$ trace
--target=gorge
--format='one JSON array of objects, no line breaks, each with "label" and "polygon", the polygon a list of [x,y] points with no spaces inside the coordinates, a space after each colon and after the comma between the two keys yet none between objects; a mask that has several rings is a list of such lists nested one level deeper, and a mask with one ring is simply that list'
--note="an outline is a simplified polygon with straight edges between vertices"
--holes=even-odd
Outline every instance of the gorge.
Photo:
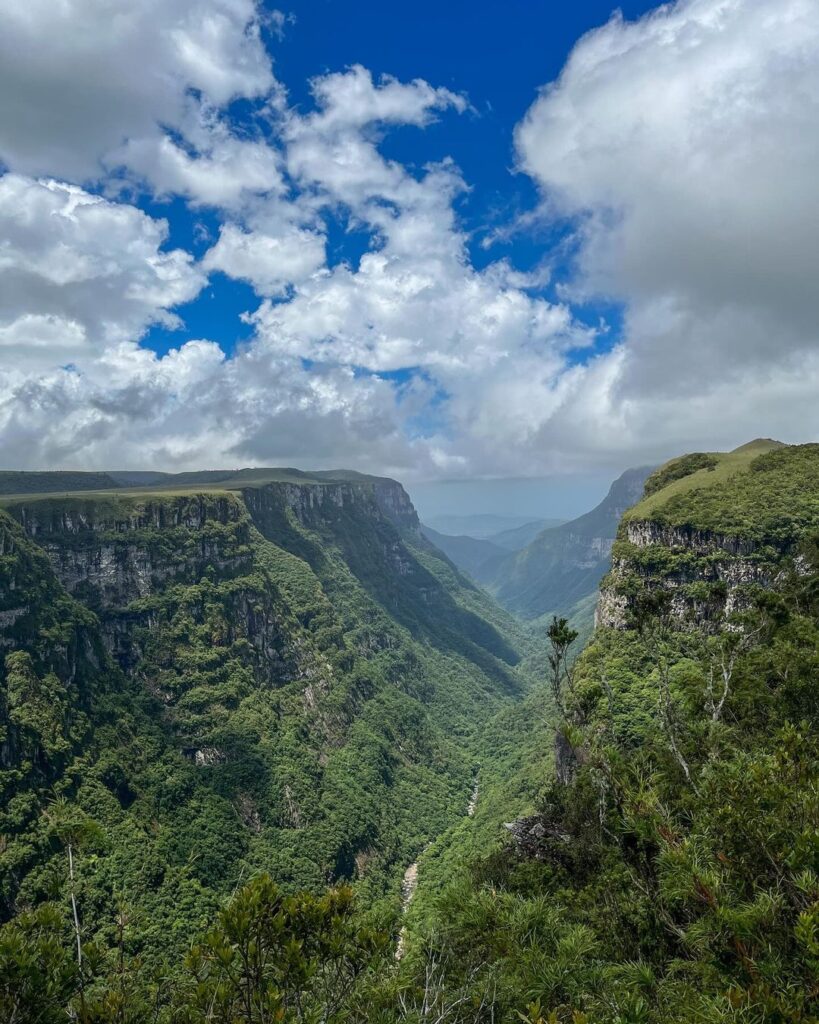
[{"label": "gorge", "polygon": [[[730,453],[698,453],[622,477],[600,508],[575,522],[545,530],[510,559],[503,591],[514,617],[429,541],[401,484],[353,473],[260,469],[204,474],[0,474],[0,894],[0,1006],[9,1021],[268,1021],[657,1021],[809,1019],[816,1002],[817,867],[816,651],[819,638],[819,446],[758,441]],[[587,641],[572,628],[572,607],[599,588],[595,630]]]}]

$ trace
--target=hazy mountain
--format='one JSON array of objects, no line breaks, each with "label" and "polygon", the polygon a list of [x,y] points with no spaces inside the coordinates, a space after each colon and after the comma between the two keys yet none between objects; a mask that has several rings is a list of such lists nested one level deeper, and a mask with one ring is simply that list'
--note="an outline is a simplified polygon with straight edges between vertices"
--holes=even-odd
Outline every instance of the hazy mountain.
[{"label": "hazy mountain", "polygon": [[641,497],[645,480],[651,471],[650,466],[625,471],[613,484],[603,501],[591,511],[573,520],[542,531],[523,549],[506,555],[502,560],[479,567],[477,579],[489,589],[507,609],[525,619],[535,619],[545,614],[558,613],[567,614],[579,603],[588,611],[588,596],[593,594],[609,566],[611,552],[621,515]]},{"label": "hazy mountain", "polygon": [[439,532],[425,524],[421,524],[421,530],[425,537],[441,551],[460,569],[468,573],[475,579],[479,578],[487,563],[494,564],[505,557],[506,549],[490,541],[464,535],[454,536]]},{"label": "hazy mountain", "polygon": [[554,518],[556,519],[541,519],[528,522],[518,527],[502,531],[487,538],[492,544],[509,551],[518,551],[527,545],[544,530],[552,528],[563,524],[567,520]]},{"label": "hazy mountain", "polygon": [[424,522],[438,532],[452,536],[467,536],[479,539],[491,539],[498,534],[524,527],[533,522],[532,517],[520,516],[506,516],[486,513],[470,515],[442,515],[426,517]]}]

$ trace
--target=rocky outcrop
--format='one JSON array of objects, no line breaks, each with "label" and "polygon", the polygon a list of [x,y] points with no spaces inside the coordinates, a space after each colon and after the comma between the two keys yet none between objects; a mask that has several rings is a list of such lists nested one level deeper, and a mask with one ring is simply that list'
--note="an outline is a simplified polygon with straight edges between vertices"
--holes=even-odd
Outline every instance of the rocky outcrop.
[{"label": "rocky outcrop", "polygon": [[10,510],[28,535],[48,554],[59,579],[65,588],[97,611],[121,607],[146,596],[170,580],[198,580],[209,568],[221,574],[238,573],[251,563],[245,546],[250,526],[240,500],[230,495],[194,495],[139,501],[106,500],[46,501],[15,505]]},{"label": "rocky outcrop", "polygon": [[707,628],[748,607],[754,588],[773,586],[782,570],[782,560],[791,553],[788,548],[762,544],[752,538],[713,532],[684,525],[674,525],[648,520],[632,520],[622,523],[610,571],[603,583],[595,614],[595,625],[623,629],[629,625],[636,595],[643,590],[665,591],[669,596],[668,612],[677,626]]},{"label": "rocky outcrop", "polygon": [[416,511],[408,494],[400,483],[390,478],[377,479],[373,485],[376,503],[382,514],[401,530],[408,530],[417,534],[420,530],[420,522]]},{"label": "rocky outcrop", "polygon": [[[185,587],[199,587],[203,581],[232,581],[219,594],[221,624],[215,644],[225,649],[240,645],[259,685],[278,686],[305,674],[290,626],[283,617],[274,588],[253,574],[255,563],[250,541],[251,521],[246,508],[238,494],[204,494],[157,496],[146,499],[52,499],[17,505],[11,510],[27,534],[45,551],[63,587],[99,616],[101,634],[109,651],[124,671],[139,674],[147,690],[168,706],[179,696],[141,667],[154,632],[165,627],[179,606],[171,588],[181,586],[186,616],[199,626],[207,619],[207,591],[186,592]],[[12,608],[0,611],[0,637],[26,610]]]},{"label": "rocky outcrop", "polygon": [[82,535],[90,533],[130,533],[147,529],[159,530],[180,527],[188,529],[201,529],[207,522],[231,523],[242,519],[242,508],[233,495],[199,494],[138,499],[102,498],[98,500],[79,497],[41,500],[30,503],[23,501],[11,505],[9,511],[22,525],[28,535],[37,539],[41,546],[49,536]]},{"label": "rocky outcrop", "polygon": [[545,858],[547,845],[550,841],[565,845],[569,844],[571,840],[569,834],[546,820],[540,815],[534,815],[505,823],[504,828],[509,832],[516,851],[520,856],[529,859],[541,859]]},{"label": "rocky outcrop", "polygon": [[647,520],[627,521],[623,527],[625,540],[637,547],[644,548],[654,546],[685,550],[700,555],[706,555],[721,552],[734,556],[746,557],[755,553],[760,545],[752,539],[719,534],[686,526],[672,526]]},{"label": "rocky outcrop", "polygon": [[375,518],[382,516],[401,530],[419,531],[419,519],[408,495],[400,483],[386,478],[377,480],[351,480],[317,483],[275,483],[243,490],[242,497],[254,520],[288,510],[300,524],[310,529],[335,521],[343,511],[357,511]]}]

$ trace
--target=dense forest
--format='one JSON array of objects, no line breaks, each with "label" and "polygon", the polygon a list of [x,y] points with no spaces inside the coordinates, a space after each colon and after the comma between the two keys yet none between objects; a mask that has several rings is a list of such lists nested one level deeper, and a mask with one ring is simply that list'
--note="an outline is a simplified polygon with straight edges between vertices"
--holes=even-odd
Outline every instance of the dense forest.
[{"label": "dense forest", "polygon": [[[819,666],[819,447],[757,442],[731,453],[696,453],[671,462],[647,478],[643,498],[622,517],[597,609],[597,627],[586,647],[564,616],[525,627],[514,622],[421,536],[414,511],[398,485],[367,478],[166,483],[167,489],[8,497],[0,514],[0,641],[3,651],[0,759],[2,789],[0,1019],[16,1022],[272,1022],[276,1021],[471,1022],[809,1022],[819,1015],[819,788],[816,685]],[[402,914],[399,880],[410,862],[418,863],[420,888]]]}]

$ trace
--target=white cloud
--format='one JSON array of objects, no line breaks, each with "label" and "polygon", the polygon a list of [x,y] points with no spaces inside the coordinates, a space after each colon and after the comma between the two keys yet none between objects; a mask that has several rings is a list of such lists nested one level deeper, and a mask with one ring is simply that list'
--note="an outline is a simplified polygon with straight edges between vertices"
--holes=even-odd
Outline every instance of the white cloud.
[{"label": "white cloud", "polygon": [[163,197],[178,195],[191,199],[195,203],[227,208],[239,207],[254,194],[279,194],[283,189],[279,154],[265,142],[238,139],[216,124],[211,130],[210,136],[202,139],[201,148],[190,151],[167,136],[133,139],[111,153],[108,161],[111,166],[122,166],[128,176],[147,182],[155,193]]},{"label": "white cloud", "polygon": [[16,170],[37,175],[56,175],[78,181],[99,177],[103,158],[129,140],[159,140],[164,133],[160,125],[181,129],[190,115],[190,90],[196,90],[206,107],[220,108],[236,97],[263,97],[275,88],[270,59],[261,41],[255,0],[143,0],[126,5],[117,0],[73,0],[61,4],[45,0],[0,0],[0,159]]},{"label": "white cloud", "polygon": [[356,379],[351,372],[339,369],[307,374],[298,360],[278,358],[252,347],[228,361],[217,344],[195,340],[161,358],[131,343],[111,348],[84,372],[60,370],[21,380],[10,380],[0,367],[0,431],[6,464],[29,466],[153,466],[177,467],[231,465],[246,462],[316,466],[345,463],[364,467],[372,462],[404,471],[415,459],[399,425],[392,388],[382,381]]},{"label": "white cloud", "polygon": [[202,265],[207,271],[220,270],[232,277],[250,282],[260,295],[277,296],[285,292],[289,285],[304,281],[323,267],[325,262],[325,240],[322,234],[285,224],[277,234],[269,234],[259,231],[244,231],[233,223],[222,226],[218,242],[205,255]]},{"label": "white cloud", "polygon": [[[809,377],[794,389],[792,358],[798,353],[805,374],[814,373],[819,342],[819,314],[815,300],[815,269],[819,260],[817,168],[819,164],[819,3],[815,0],[679,0],[631,24],[618,16],[579,42],[557,82],[544,90],[516,131],[520,163],[541,185],[547,210],[579,219],[578,273],[573,293],[610,295],[626,304],[626,345],[608,360],[608,406],[627,432],[620,443],[650,451],[652,443],[631,433],[644,429],[659,444],[687,445],[695,433],[710,446],[737,437],[740,423],[755,433],[817,431],[818,413],[798,395],[819,388],[819,377]],[[792,403],[780,408],[772,396]]]},{"label": "white cloud", "polygon": [[368,70],[357,64],[347,71],[314,79],[311,85],[318,110],[306,116],[289,115],[284,126],[288,170],[303,187],[316,187],[330,194],[335,201],[347,204],[357,213],[375,198],[401,203],[409,202],[417,192],[417,183],[402,165],[382,157],[377,148],[380,131],[391,125],[426,126],[440,112],[449,108],[461,113],[466,109],[466,99],[446,89],[434,88],[420,79],[407,84],[388,77],[376,84]]},{"label": "white cloud", "polygon": [[5,367],[15,369],[64,365],[81,357],[92,358],[111,344],[138,338],[151,323],[176,324],[171,308],[195,297],[206,280],[187,253],[180,250],[164,251],[168,226],[132,206],[110,202],[74,186],[8,174],[0,178],[0,322],[7,356],[15,356]]},{"label": "white cloud", "polygon": [[[532,474],[576,467],[645,462],[685,448],[731,445],[761,433],[794,440],[819,429],[819,316],[811,296],[819,252],[819,197],[813,180],[819,161],[819,0],[681,0],[631,24],[619,18],[579,41],[558,81],[543,91],[516,132],[518,162],[543,188],[543,217],[565,216],[576,225],[577,271],[561,304],[542,299],[549,263],[523,274],[506,260],[475,267],[456,205],[468,187],[452,161],[413,167],[385,157],[381,137],[395,126],[417,128],[468,109],[465,97],[422,81],[376,80],[360,65],[313,80],[314,111],[289,109],[270,69],[252,0],[171,0],[124,9],[93,0],[60,6],[44,31],[51,8],[37,0],[15,11],[0,47],[0,153],[17,168],[77,178],[119,168],[100,185],[110,193],[125,180],[146,182],[155,193],[221,208],[219,234],[200,264],[169,244],[165,223],[74,186],[12,172],[0,180],[0,443],[18,464],[195,466],[249,462],[345,465],[406,475]],[[212,341],[190,341],[161,358],[137,344],[150,323],[175,324],[174,308],[195,296],[212,270],[249,282],[263,300],[248,316],[257,333],[230,358]],[[624,303],[625,337],[608,352],[594,353],[601,338],[577,325],[570,302],[599,293]],[[327,262],[330,218],[370,235],[370,247],[358,261]],[[225,104],[235,95],[249,98],[270,117],[263,134],[231,123]],[[59,125],[33,118],[45,103]]]},{"label": "white cloud", "polygon": [[[121,307],[112,319],[118,328],[100,351],[74,360],[78,370],[7,383],[0,436],[7,440],[34,429],[40,440],[23,449],[31,460],[99,462],[107,452],[177,465],[238,459],[333,462],[416,472],[474,468],[481,444],[526,443],[553,402],[554,376],[561,373],[565,346],[585,341],[566,307],[549,304],[520,287],[525,281],[504,261],[474,270],[452,203],[465,186],[453,164],[432,165],[417,175],[382,157],[374,130],[387,123],[422,125],[442,107],[464,108],[460,98],[422,83],[375,82],[358,67],[312,84],[321,105],[315,115],[287,117],[285,157],[305,190],[293,197],[277,192],[245,198],[239,220],[227,222],[199,268],[185,263],[192,288],[201,284],[201,272],[217,270],[250,282],[266,299],[253,316],[257,335],[231,360],[209,342],[190,343],[160,359],[138,347],[121,328],[128,317]],[[372,248],[357,265],[325,266],[323,211],[340,206],[372,233]],[[99,207],[107,216],[131,217],[134,208],[93,199],[79,190],[27,183],[27,187],[70,198],[80,213]],[[175,291],[162,303],[162,277],[153,276],[154,293],[142,282],[143,318],[171,315]],[[84,239],[88,254],[69,263],[96,281],[95,237]],[[329,146],[349,154],[343,161],[318,159],[307,166],[303,156]],[[140,215],[156,247],[163,241],[161,225]],[[83,337],[100,336],[86,315]],[[52,435],[46,423],[58,415],[61,428]],[[517,367],[526,363],[526,384],[520,385]],[[138,250],[120,237],[114,249]],[[134,283],[117,291],[128,296],[138,291]],[[461,452],[473,440],[469,459]]]}]

